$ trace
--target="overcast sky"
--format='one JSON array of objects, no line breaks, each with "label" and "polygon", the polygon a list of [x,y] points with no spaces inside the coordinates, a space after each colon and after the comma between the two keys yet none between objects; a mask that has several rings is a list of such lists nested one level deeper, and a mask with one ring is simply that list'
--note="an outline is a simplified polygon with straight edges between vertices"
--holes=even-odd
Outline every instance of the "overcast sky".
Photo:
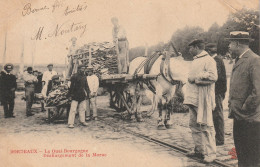
[{"label": "overcast sky", "polygon": [[[24,46],[24,62],[30,64],[34,55],[35,64],[49,63],[53,61],[58,64],[64,64],[67,52],[66,48],[70,46],[70,39],[74,36],[78,38],[78,45],[90,42],[112,41],[112,25],[110,19],[114,16],[119,17],[119,22],[126,30],[128,39],[130,44],[130,48],[147,44],[152,45],[161,41],[166,42],[170,40],[171,36],[177,29],[181,29],[185,26],[200,26],[206,31],[215,21],[221,26],[226,20],[229,13],[234,11],[243,7],[252,8],[256,8],[259,4],[258,0],[163,0],[36,0],[10,0],[8,1],[0,0],[1,11],[0,12],[0,61],[3,62],[2,56],[4,52],[5,31],[7,28],[6,62],[19,63],[22,50],[22,46]],[[73,32],[69,32],[58,36],[52,35],[57,27],[70,30],[72,23],[79,25],[78,30],[75,30],[75,24],[73,27]],[[65,10],[68,6],[69,10],[77,8],[77,5],[82,6],[82,10],[65,15]],[[30,10],[25,10],[27,4],[31,2],[31,10],[47,7],[37,12],[26,14]],[[41,40],[34,39],[40,27],[44,27],[42,33]],[[52,5],[56,4],[54,11]]]}]

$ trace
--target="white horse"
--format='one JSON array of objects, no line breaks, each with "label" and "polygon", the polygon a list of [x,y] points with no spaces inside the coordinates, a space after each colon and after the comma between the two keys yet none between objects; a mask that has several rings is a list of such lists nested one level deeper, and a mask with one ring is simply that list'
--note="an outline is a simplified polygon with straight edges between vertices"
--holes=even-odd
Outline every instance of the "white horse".
[{"label": "white horse", "polygon": [[[149,71],[149,74],[158,75],[157,79],[150,81],[151,85],[155,88],[155,94],[150,91],[149,92],[149,88],[144,86],[146,95],[148,97],[152,100],[152,110],[154,111],[158,107],[159,111],[158,124],[158,129],[163,129],[172,127],[172,122],[170,118],[171,113],[167,109],[167,105],[169,102],[176,94],[177,89],[182,89],[185,95],[185,83],[187,82],[189,67],[190,63],[183,60],[182,56],[170,58],[164,60],[165,56],[161,54],[158,58],[152,65]],[[129,74],[134,74],[138,72],[138,74],[145,74],[144,67],[140,68],[140,64],[144,62],[148,58],[144,57],[138,57],[130,62],[129,69]],[[162,65],[162,61],[164,61],[163,63],[169,63],[170,67],[168,73],[166,70],[166,74],[162,75]],[[176,81],[181,81],[182,85],[174,84],[173,82],[169,82],[169,78]],[[166,77],[164,76],[169,74],[170,76]]]}]

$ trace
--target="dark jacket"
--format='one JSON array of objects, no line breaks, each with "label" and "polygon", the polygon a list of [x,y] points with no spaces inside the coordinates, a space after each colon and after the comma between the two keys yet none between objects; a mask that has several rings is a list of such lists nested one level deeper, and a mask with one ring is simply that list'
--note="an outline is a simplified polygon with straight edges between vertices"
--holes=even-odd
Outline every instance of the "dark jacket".
[{"label": "dark jacket", "polygon": [[226,71],[224,63],[221,57],[222,56],[217,55],[214,59],[216,62],[218,75],[218,79],[215,83],[215,94],[220,94],[224,99],[225,95],[226,91],[227,91],[227,84]]},{"label": "dark jacket", "polygon": [[230,113],[229,118],[234,118],[237,120],[242,120],[256,122],[260,122],[260,65],[260,57],[250,50],[249,50],[239,59],[233,67],[230,82],[229,105]]},{"label": "dark jacket", "polygon": [[[80,102],[86,99],[89,93],[89,90],[87,82],[86,77],[84,74],[80,73],[78,73],[74,74],[71,78],[71,85],[69,91],[69,95],[71,96],[72,100],[76,100],[76,101]],[[86,94],[87,92],[87,96]]]},{"label": "dark jacket", "polygon": [[7,100],[15,98],[15,91],[12,91],[10,90],[14,88],[16,91],[17,85],[16,80],[16,76],[12,74],[7,74],[6,72],[2,71],[1,70],[0,79],[0,100]]}]

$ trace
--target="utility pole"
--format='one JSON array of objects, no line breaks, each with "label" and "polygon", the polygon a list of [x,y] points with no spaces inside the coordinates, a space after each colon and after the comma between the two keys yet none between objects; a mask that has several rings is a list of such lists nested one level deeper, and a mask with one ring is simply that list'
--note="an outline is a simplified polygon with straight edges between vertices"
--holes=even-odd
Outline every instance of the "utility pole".
[{"label": "utility pole", "polygon": [[3,67],[5,65],[6,61],[6,54],[7,40],[7,29],[6,27],[5,34],[5,40],[4,47],[3,60]]},{"label": "utility pole", "polygon": [[24,40],[23,38],[22,47],[20,59],[20,67],[19,72],[20,70],[20,75],[22,75],[24,70]]}]

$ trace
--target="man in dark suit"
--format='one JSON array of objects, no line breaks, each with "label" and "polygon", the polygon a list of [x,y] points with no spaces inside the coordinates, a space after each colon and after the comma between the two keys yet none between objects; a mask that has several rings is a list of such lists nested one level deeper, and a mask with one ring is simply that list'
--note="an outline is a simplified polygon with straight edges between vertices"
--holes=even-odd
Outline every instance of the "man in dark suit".
[{"label": "man in dark suit", "polygon": [[14,107],[15,103],[14,98],[15,100],[15,91],[17,87],[16,78],[16,76],[10,73],[13,69],[13,65],[11,64],[6,64],[4,67],[4,71],[1,71],[0,80],[0,96],[1,104],[3,105],[5,118],[10,118],[15,117],[13,114]]},{"label": "man in dark suit", "polygon": [[238,167],[253,167],[260,166],[260,99],[260,57],[253,52],[249,47],[249,42],[250,40],[248,32],[239,31],[235,31],[230,33],[230,38],[228,38],[230,41],[229,48],[232,54],[232,58],[236,58],[232,71],[230,82],[229,107],[230,111],[229,118],[234,119],[233,130],[234,141],[235,145],[238,159]]},{"label": "man in dark suit", "polygon": [[224,63],[220,55],[217,55],[217,45],[214,43],[210,43],[206,45],[206,51],[213,57],[216,62],[217,65],[218,79],[215,83],[215,100],[216,106],[213,112],[213,118],[214,126],[216,134],[215,137],[216,141],[216,145],[219,146],[224,144],[224,124],[223,105],[223,101],[225,97],[226,89],[227,91],[227,86],[226,71]]}]

